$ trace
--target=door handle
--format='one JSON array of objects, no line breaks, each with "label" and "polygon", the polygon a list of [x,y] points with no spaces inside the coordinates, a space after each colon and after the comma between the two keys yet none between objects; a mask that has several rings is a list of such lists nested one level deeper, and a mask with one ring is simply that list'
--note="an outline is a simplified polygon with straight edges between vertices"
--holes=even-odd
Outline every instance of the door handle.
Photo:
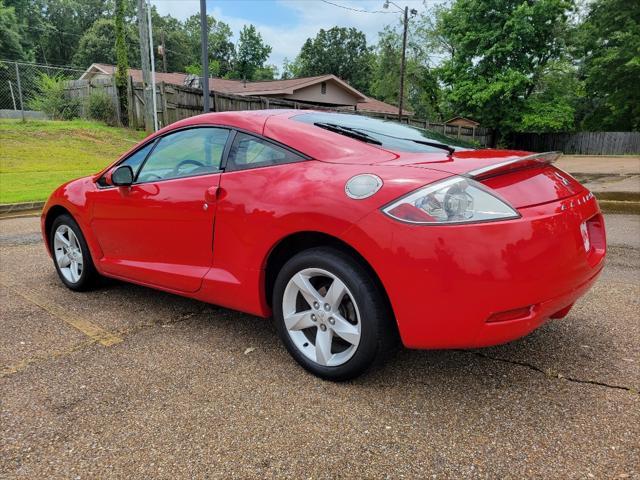
[{"label": "door handle", "polygon": [[217,186],[213,186],[206,189],[205,194],[205,202],[209,204],[214,203],[217,201],[217,196],[219,187]]}]

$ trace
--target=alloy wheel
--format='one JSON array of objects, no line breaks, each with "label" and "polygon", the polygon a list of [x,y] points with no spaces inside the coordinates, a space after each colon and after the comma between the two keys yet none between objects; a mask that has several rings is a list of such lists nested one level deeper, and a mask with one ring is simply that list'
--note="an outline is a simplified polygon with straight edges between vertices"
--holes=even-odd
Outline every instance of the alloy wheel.
[{"label": "alloy wheel", "polygon": [[71,283],[76,283],[80,280],[83,269],[83,256],[79,241],[76,235],[68,225],[62,224],[55,230],[53,245],[56,263],[61,273],[66,280]]},{"label": "alloy wheel", "polygon": [[344,364],[355,354],[361,339],[361,322],[358,307],[352,294],[344,282],[335,275],[325,270],[317,268],[307,268],[296,273],[289,281],[285,289],[282,302],[282,308],[285,327],[293,343],[299,351],[312,361],[322,366],[339,366]]}]

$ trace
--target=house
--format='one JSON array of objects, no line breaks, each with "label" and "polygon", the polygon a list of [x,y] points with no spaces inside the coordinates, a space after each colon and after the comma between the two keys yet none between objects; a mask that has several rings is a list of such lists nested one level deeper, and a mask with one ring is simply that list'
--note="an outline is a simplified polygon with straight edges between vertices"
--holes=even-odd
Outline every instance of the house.
[{"label": "house", "polygon": [[[217,92],[245,96],[255,96],[275,98],[301,102],[321,106],[347,109],[382,115],[398,115],[398,107],[366,96],[335,75],[324,75],[291,79],[248,82],[241,80],[231,80],[219,78],[209,78],[209,89]],[[200,88],[200,79],[196,76],[183,73],[171,73],[155,72],[156,82],[164,82],[169,84],[190,86]],[[79,78],[89,80],[96,78],[105,78],[113,76],[115,69],[114,65],[94,63]],[[129,69],[129,73],[134,82],[142,82],[142,71],[138,69]],[[413,112],[404,110],[402,115],[411,116]]]},{"label": "house", "polygon": [[476,128],[480,126],[479,122],[463,117],[457,116],[445,122],[446,125],[454,126],[458,126],[472,128]]}]

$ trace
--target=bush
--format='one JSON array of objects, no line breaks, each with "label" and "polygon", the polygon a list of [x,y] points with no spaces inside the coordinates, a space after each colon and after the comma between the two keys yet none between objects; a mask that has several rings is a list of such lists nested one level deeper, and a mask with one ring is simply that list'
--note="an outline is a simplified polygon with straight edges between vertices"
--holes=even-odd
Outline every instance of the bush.
[{"label": "bush", "polygon": [[87,103],[87,114],[89,118],[110,124],[114,124],[116,115],[115,109],[111,99],[107,94],[101,91],[93,92],[89,97]]},{"label": "bush", "polygon": [[37,85],[38,95],[27,102],[28,108],[46,113],[50,118],[58,120],[69,120],[76,118],[80,115],[81,105],[80,99],[68,97],[65,93],[65,79],[60,76],[51,76],[43,73],[37,80]]}]

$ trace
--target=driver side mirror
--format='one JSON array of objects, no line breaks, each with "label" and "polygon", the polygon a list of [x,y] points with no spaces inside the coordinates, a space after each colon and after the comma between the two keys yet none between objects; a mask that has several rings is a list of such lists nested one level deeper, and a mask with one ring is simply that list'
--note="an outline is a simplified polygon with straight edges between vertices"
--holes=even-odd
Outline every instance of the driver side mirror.
[{"label": "driver side mirror", "polygon": [[124,165],[117,168],[112,172],[111,177],[111,183],[116,186],[130,186],[134,180],[134,176],[133,171],[131,167],[127,165]]}]

